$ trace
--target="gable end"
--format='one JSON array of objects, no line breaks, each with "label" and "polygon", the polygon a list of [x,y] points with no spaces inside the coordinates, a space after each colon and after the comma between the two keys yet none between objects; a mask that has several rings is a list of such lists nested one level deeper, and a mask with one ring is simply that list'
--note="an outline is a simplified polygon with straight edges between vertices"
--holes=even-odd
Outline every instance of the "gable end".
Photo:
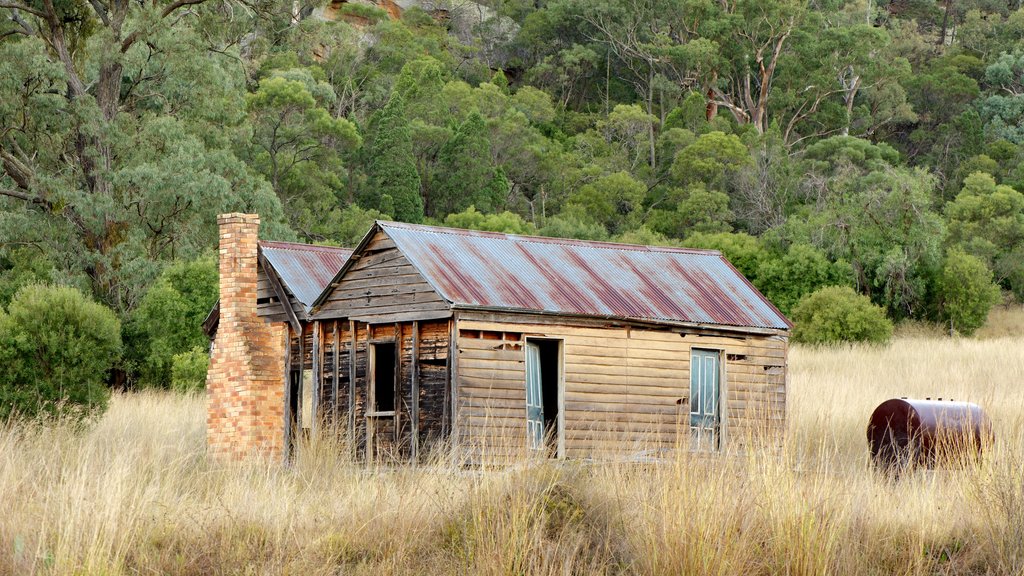
[{"label": "gable end", "polygon": [[402,253],[384,231],[376,226],[356,250],[353,256],[335,279],[326,293],[317,301],[315,319],[356,318],[367,320],[385,321],[420,317],[443,317],[450,314],[450,304],[444,300]]}]

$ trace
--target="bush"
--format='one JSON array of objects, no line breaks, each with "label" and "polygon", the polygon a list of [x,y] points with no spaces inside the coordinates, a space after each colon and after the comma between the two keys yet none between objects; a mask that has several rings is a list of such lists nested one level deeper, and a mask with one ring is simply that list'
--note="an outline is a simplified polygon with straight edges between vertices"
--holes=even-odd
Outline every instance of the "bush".
[{"label": "bush", "polygon": [[792,334],[792,341],[813,344],[824,344],[845,342],[887,343],[893,334],[893,325],[881,308],[871,303],[870,299],[857,293],[851,288],[843,286],[832,286],[819,289],[803,298],[793,309],[792,318],[795,324]]},{"label": "bush", "polygon": [[1000,298],[1000,288],[993,283],[993,274],[983,261],[957,248],[949,252],[938,282],[938,287],[942,303],[943,318],[956,330],[965,335],[970,336],[985,323],[991,308]]},{"label": "bush", "polygon": [[172,361],[172,375],[171,386],[173,390],[183,393],[197,392],[204,390],[209,363],[209,356],[205,348],[197,347],[189,351],[174,355]]},{"label": "bush", "polygon": [[211,257],[188,262],[175,263],[166,268],[157,281],[149,290],[132,316],[131,330],[133,353],[142,386],[167,387],[171,384],[173,357],[198,347],[203,348],[209,343],[202,329],[201,324],[218,298],[218,274],[216,261]]},{"label": "bush", "polygon": [[46,414],[82,417],[105,409],[109,396],[109,390],[105,382],[106,375],[121,355],[120,322],[113,311],[90,300],[75,288],[38,285],[30,285],[18,290],[6,313],[0,310],[0,394],[0,420],[11,415],[30,417]]},{"label": "bush", "polygon": [[475,207],[471,205],[464,211],[447,215],[444,220],[444,226],[474,230],[497,232],[510,234],[527,235],[536,233],[534,227],[520,216],[514,213],[506,211],[499,214],[487,214],[477,211]]},{"label": "bush", "polygon": [[821,287],[842,285],[850,281],[850,266],[844,262],[832,263],[817,249],[807,244],[798,244],[789,247],[785,254],[762,259],[757,270],[755,285],[767,297],[785,314],[789,314],[800,299]]}]

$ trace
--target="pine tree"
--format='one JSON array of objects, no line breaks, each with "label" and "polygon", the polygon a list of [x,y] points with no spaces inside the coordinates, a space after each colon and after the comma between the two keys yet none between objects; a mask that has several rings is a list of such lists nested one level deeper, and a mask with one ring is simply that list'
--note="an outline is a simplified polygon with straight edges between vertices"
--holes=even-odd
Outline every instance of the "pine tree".
[{"label": "pine tree", "polygon": [[433,216],[441,216],[462,211],[474,204],[481,212],[490,213],[496,209],[494,198],[490,197],[489,188],[495,175],[490,163],[491,155],[491,147],[486,132],[486,125],[481,115],[473,111],[458,128],[455,133],[441,149],[439,155],[439,167],[433,189],[436,199],[431,204],[434,212]]},{"label": "pine tree", "polygon": [[377,117],[373,140],[367,151],[369,155],[367,170],[370,185],[369,196],[366,200],[367,207],[386,211],[397,220],[409,222],[420,222],[423,218],[423,202],[420,192],[420,180],[416,167],[412,141],[403,98],[395,92]]}]

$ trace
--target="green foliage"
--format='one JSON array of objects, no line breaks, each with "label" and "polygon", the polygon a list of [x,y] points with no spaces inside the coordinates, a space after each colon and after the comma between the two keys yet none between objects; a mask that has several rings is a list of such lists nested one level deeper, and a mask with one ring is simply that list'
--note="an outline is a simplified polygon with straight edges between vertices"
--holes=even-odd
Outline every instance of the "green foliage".
[{"label": "green foliage", "polygon": [[579,209],[569,209],[547,219],[545,224],[539,231],[539,235],[552,237],[602,241],[608,239],[608,232],[605,227],[582,214]]},{"label": "green foliage", "polygon": [[20,288],[33,284],[44,284],[53,281],[53,265],[45,256],[41,257],[39,253],[30,249],[21,248],[0,252],[0,308],[6,307]]},{"label": "green foliage", "polygon": [[1024,51],[1018,49],[1011,53],[1004,53],[992,64],[985,69],[985,80],[991,92],[980,104],[981,117],[986,121],[988,133],[997,138],[1002,138],[1016,144],[1024,144],[1024,130],[1021,126],[1024,119]]},{"label": "green foliage", "polygon": [[313,68],[278,71],[260,81],[257,91],[246,98],[254,128],[250,158],[271,184],[287,211],[291,226],[311,236],[319,237],[329,235],[331,231],[321,229],[318,225],[326,215],[338,209],[338,193],[343,187],[343,155],[360,147],[361,139],[354,125],[345,118],[333,118],[328,109],[336,100],[333,88],[325,82],[316,80]]},{"label": "green foliage", "polygon": [[387,19],[388,15],[386,11],[375,6],[368,6],[363,4],[349,3],[343,3],[339,11],[340,13],[347,16],[352,16],[364,19],[371,23],[375,23]]},{"label": "green foliage", "polygon": [[340,218],[335,229],[335,235],[341,246],[353,248],[358,244],[371,228],[375,221],[387,219],[384,213],[372,209],[366,210],[353,203],[341,211]]},{"label": "green foliage", "polygon": [[178,262],[167,267],[149,290],[131,317],[129,331],[135,350],[141,384],[145,386],[166,387],[172,383],[172,372],[175,355],[208,345],[207,337],[202,331],[201,325],[217,300],[218,292],[218,274],[216,262],[211,256],[193,261]]},{"label": "green foliage", "polygon": [[171,381],[171,389],[181,393],[191,393],[204,390],[210,359],[206,349],[198,347],[185,352],[175,354],[172,358]]},{"label": "green foliage", "polygon": [[[370,189],[364,196],[363,204],[370,208],[376,208],[400,221],[421,222],[424,212],[420,190],[420,178],[416,168],[410,131],[404,108],[404,99],[400,94],[394,93],[376,119],[375,133],[367,152],[369,159],[367,167]],[[385,197],[391,198],[393,206],[382,206],[380,200]]]},{"label": "green foliage", "polygon": [[[532,230],[555,236],[695,244],[720,242],[742,271],[785,309],[823,283],[853,284],[894,317],[935,318],[944,306],[938,285],[945,249],[958,247],[984,261],[1000,285],[1024,300],[1024,249],[1019,191],[1024,190],[1024,53],[1020,44],[1024,15],[994,1],[950,3],[947,11],[932,0],[897,3],[655,0],[639,4],[619,0],[485,3],[496,15],[471,28],[455,9],[445,23],[412,6],[397,19],[376,7],[343,2],[338,22],[314,18],[322,5],[312,0],[264,3],[252,11],[221,10],[208,2],[164,4],[32,0],[19,10],[0,7],[0,304],[27,284],[56,282],[78,286],[131,321],[125,330],[128,370],[150,366],[150,341],[134,318],[144,296],[168,262],[194,259],[216,246],[215,214],[234,211],[259,212],[262,236],[354,245],[376,218],[446,222],[487,229]],[[165,386],[173,360],[164,357],[159,379]]]},{"label": "green foliage", "polygon": [[636,224],[643,199],[646,194],[646,187],[626,172],[618,172],[613,174],[599,178],[593,182],[583,186],[569,200],[569,204],[577,207],[596,222],[604,226],[608,233],[613,234],[626,230]]},{"label": "green foliage", "polygon": [[886,143],[876,144],[864,139],[847,136],[836,136],[816,142],[806,148],[804,155],[811,169],[827,174],[837,174],[852,168],[867,172],[885,169],[898,163],[900,154],[892,147]]},{"label": "green foliage", "polygon": [[784,313],[788,314],[802,298],[822,287],[848,284],[850,280],[850,269],[848,264],[841,262],[834,263],[828,260],[822,252],[807,244],[797,244],[790,246],[781,257],[764,258],[758,265],[755,285],[767,297]]},{"label": "green foliage", "polygon": [[483,214],[471,206],[462,212],[450,214],[444,219],[444,225],[456,228],[526,235],[537,233],[535,228],[518,215],[508,211],[497,214]]},{"label": "green foliage", "polygon": [[502,207],[506,190],[502,189],[500,182],[502,178],[491,166],[491,145],[486,133],[487,127],[482,116],[474,110],[458,127],[452,136],[442,147],[439,153],[438,169],[435,173],[430,202],[431,216],[463,211],[471,205],[488,214]]},{"label": "green foliage", "polygon": [[119,320],[111,310],[90,300],[77,289],[57,286],[29,285],[19,290],[5,312],[0,311],[0,363],[5,367],[0,373],[0,420],[12,416],[67,415],[73,417],[84,417],[105,409],[109,395],[105,380],[108,373],[120,356],[122,349]]},{"label": "green foliage", "polygon": [[981,259],[991,268],[999,272],[999,279],[1017,294],[1024,294],[1024,287],[1019,276],[1020,254],[1024,247],[1024,195],[1008,186],[997,185],[992,175],[976,172],[966,178],[962,189],[954,201],[947,205],[946,212],[949,228],[948,240],[952,244]]},{"label": "green foliage", "polygon": [[794,326],[791,336],[794,342],[813,344],[832,344],[846,342],[864,342],[882,344],[889,341],[893,332],[893,325],[881,308],[872,304],[869,298],[858,294],[851,288],[845,287],[824,287],[804,297],[794,308],[791,315]]},{"label": "green foliage", "polygon": [[1000,289],[992,280],[992,273],[983,261],[959,249],[953,248],[948,254],[938,282],[938,289],[942,299],[942,318],[949,322],[951,328],[969,337],[985,323],[991,308],[1000,299]]},{"label": "green foliage", "polygon": [[700,135],[695,142],[682,149],[676,157],[672,165],[672,175],[682,183],[703,182],[713,185],[722,186],[726,177],[734,170],[750,162],[750,154],[746,147],[736,135],[715,131]]},{"label": "green foliage", "polygon": [[735,214],[729,209],[730,198],[725,193],[708,189],[701,183],[687,187],[674,211],[658,211],[652,218],[652,228],[674,237],[683,237],[691,233],[710,233],[731,232]]},{"label": "green foliage", "polygon": [[721,233],[713,234],[695,233],[686,238],[683,243],[685,247],[720,251],[745,277],[756,284],[758,272],[762,264],[770,255],[759,240],[759,239],[744,233]]}]

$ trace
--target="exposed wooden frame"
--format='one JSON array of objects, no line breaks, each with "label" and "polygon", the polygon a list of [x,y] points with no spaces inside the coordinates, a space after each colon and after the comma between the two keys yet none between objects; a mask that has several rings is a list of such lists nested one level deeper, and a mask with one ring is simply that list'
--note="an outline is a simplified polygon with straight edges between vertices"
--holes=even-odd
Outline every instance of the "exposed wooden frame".
[{"label": "exposed wooden frame", "polygon": [[372,332],[372,326],[366,325],[366,358],[365,381],[365,389],[366,389],[364,410],[366,414],[365,421],[365,457],[367,464],[373,461],[373,446],[375,427],[375,423],[373,419],[370,415],[375,406],[374,387],[372,384],[374,381],[374,368],[375,360],[373,351],[371,346]]},{"label": "exposed wooden frame", "polygon": [[348,437],[350,449],[353,455],[358,451],[355,443],[356,436],[355,401],[357,368],[356,362],[357,342],[357,335],[356,324],[353,320],[349,320],[350,342],[351,347],[349,354],[348,410]]},{"label": "exposed wooden frame", "polygon": [[317,432],[319,417],[320,398],[322,390],[322,347],[321,343],[322,331],[320,322],[313,323],[312,338],[311,363],[312,376],[311,381],[313,388],[311,398],[311,418],[310,427],[311,433]]},{"label": "exposed wooden frame", "polygon": [[301,432],[303,428],[303,416],[305,396],[304,364],[305,364],[304,344],[305,336],[304,331],[301,326],[298,332],[298,397],[296,415],[296,429]]},{"label": "exposed wooden frame", "polygon": [[284,339],[284,350],[285,350],[283,383],[284,389],[284,408],[283,412],[284,428],[284,441],[283,458],[286,465],[292,458],[293,436],[294,432],[292,428],[291,399],[291,338],[292,330],[289,324],[285,324]]},{"label": "exposed wooden frame", "polygon": [[459,352],[458,341],[458,322],[459,318],[457,314],[453,314],[450,324],[449,343],[449,369],[450,391],[450,426],[449,431],[450,445],[454,448],[459,445],[458,406],[458,356]]},{"label": "exposed wooden frame", "polygon": [[338,321],[333,321],[333,337],[332,341],[333,361],[332,395],[331,418],[332,427],[336,435],[338,423],[338,402],[340,362],[340,347]]},{"label": "exposed wooden frame", "polygon": [[412,326],[412,345],[411,382],[410,386],[411,402],[410,411],[411,433],[411,459],[414,464],[418,461],[419,455],[419,344],[420,337],[419,328],[419,321],[413,321]]},{"label": "exposed wooden frame", "polygon": [[394,358],[392,391],[394,414],[393,433],[394,437],[392,439],[396,446],[400,440],[401,436],[402,377],[401,371],[402,365],[402,350],[403,346],[402,333],[402,324],[397,322],[394,325]]}]

